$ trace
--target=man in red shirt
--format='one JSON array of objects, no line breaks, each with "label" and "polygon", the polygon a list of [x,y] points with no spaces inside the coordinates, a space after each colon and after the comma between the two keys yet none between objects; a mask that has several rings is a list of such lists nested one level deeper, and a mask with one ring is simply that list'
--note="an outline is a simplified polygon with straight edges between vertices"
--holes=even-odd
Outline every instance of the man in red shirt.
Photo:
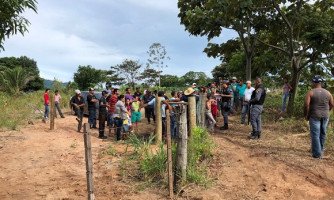
[{"label": "man in red shirt", "polygon": [[114,121],[112,115],[113,117],[113,115],[115,111],[115,106],[118,100],[118,89],[114,89],[112,92],[112,94],[110,98],[109,97],[108,105],[109,103],[108,112],[108,116],[109,126],[113,127],[112,126],[114,125],[113,122]]},{"label": "man in red shirt", "polygon": [[44,117],[44,121],[45,123],[48,119],[50,110],[49,107],[50,102],[49,95],[49,91],[51,90],[47,89],[46,88],[44,95],[44,104],[45,108]]}]

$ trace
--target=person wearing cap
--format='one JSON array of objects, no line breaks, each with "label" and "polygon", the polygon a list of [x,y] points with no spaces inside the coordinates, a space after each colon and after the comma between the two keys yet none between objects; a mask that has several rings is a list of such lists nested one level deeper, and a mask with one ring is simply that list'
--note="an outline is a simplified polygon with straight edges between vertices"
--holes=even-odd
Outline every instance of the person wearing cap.
[{"label": "person wearing cap", "polygon": [[87,95],[88,109],[89,114],[88,123],[90,124],[90,128],[97,128],[96,125],[96,104],[99,100],[96,97],[94,93],[94,88],[89,88],[89,94]]},{"label": "person wearing cap", "polygon": [[232,89],[228,87],[227,83],[229,82],[227,81],[223,81],[221,93],[218,95],[221,96],[221,108],[224,120],[224,125],[221,127],[219,128],[222,130],[227,130],[228,128],[228,115],[231,110],[231,105],[232,101],[233,93]]},{"label": "person wearing cap", "polygon": [[261,78],[257,77],[255,81],[255,89],[252,93],[251,98],[249,102],[251,106],[250,111],[250,119],[252,127],[252,131],[250,136],[248,137],[251,139],[260,139],[261,135],[262,128],[261,115],[263,110],[263,106],[265,99],[266,95],[266,91],[262,83],[262,82]]},{"label": "person wearing cap", "polygon": [[192,87],[195,91],[196,92],[198,92],[199,91],[197,87],[197,85],[198,84],[194,83],[193,82]]},{"label": "person wearing cap", "polygon": [[322,77],[316,74],[312,79],[313,84],[313,88],[306,94],[304,108],[304,113],[305,119],[309,121],[311,140],[312,157],[317,158],[322,158],[324,151],[325,142],[326,138],[326,130],[328,125],[329,119],[329,112],[333,107],[333,97],[330,92],[323,88],[322,87],[321,83],[324,81]]},{"label": "person wearing cap", "polygon": [[107,109],[108,105],[106,99],[108,95],[108,92],[106,91],[102,91],[102,95],[99,101],[99,136],[97,136],[101,139],[105,139],[108,137],[104,135],[105,129],[105,123],[107,116]]},{"label": "person wearing cap", "polygon": [[[245,121],[246,115],[249,115],[249,112],[250,107],[249,102],[251,98],[251,96],[253,92],[255,89],[255,88],[251,86],[251,81],[247,80],[249,81],[246,81],[246,88],[244,94],[242,105],[241,122],[241,124],[246,124]],[[249,117],[251,116],[247,116]]]},{"label": "person wearing cap", "polygon": [[76,95],[72,97],[71,100],[71,104],[74,108],[76,116],[77,116],[76,120],[77,120],[79,124],[78,125],[78,130],[79,132],[81,128],[80,124],[81,126],[83,116],[84,108],[85,103],[83,97],[82,98],[80,90],[75,90]]}]

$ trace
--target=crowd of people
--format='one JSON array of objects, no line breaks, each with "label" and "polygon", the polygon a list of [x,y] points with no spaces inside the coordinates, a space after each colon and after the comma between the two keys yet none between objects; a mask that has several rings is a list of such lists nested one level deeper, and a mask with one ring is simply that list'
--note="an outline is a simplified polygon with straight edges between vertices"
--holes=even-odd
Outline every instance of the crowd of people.
[{"label": "crowd of people", "polygon": [[[232,77],[231,80],[224,80],[199,87],[194,83],[184,91],[172,91],[169,95],[162,91],[151,91],[147,89],[142,92],[140,88],[136,88],[136,91],[132,93],[131,88],[126,88],[125,94],[120,94],[119,89],[115,88],[102,91],[101,99],[97,99],[94,93],[94,88],[89,88],[89,93],[85,100],[82,96],[80,90],[75,91],[76,95],[71,99],[71,103],[75,111],[79,125],[82,124],[82,119],[86,100],[89,114],[88,121],[91,129],[97,129],[96,122],[97,118],[96,107],[98,103],[99,133],[99,138],[106,139],[105,130],[105,124],[111,128],[115,129],[117,141],[122,139],[122,133],[132,132],[138,129],[138,124],[142,119],[141,109],[144,109],[145,116],[148,124],[155,123],[155,112],[156,96],[160,97],[161,104],[162,134],[166,137],[166,109],[170,110],[171,131],[171,135],[174,139],[178,134],[178,124],[177,113],[178,105],[174,102],[188,102],[188,96],[195,96],[198,103],[200,93],[207,94],[207,99],[205,103],[206,109],[206,125],[209,131],[213,133],[215,129],[226,130],[230,127],[228,118],[232,114],[240,114],[240,124],[246,125],[250,123],[253,128],[249,136],[250,139],[260,139],[262,128],[261,116],[266,96],[266,90],[261,79],[256,77],[253,88],[251,80],[243,81]],[[320,86],[323,80],[319,75],[312,78],[313,88],[306,96],[305,103],[305,117],[309,122],[311,137],[312,154],[314,158],[319,158],[323,156],[324,147],[326,136],[326,129],[329,119],[329,111],[334,107],[332,94]],[[283,87],[282,108],[282,112],[286,112],[286,106],[291,88],[286,79]],[[49,112],[49,88],[44,93],[45,107],[45,119],[47,119]],[[64,117],[58,104],[61,98],[57,90],[55,97],[55,105],[61,117]],[[223,116],[223,125],[220,127],[217,126],[218,116]]]}]

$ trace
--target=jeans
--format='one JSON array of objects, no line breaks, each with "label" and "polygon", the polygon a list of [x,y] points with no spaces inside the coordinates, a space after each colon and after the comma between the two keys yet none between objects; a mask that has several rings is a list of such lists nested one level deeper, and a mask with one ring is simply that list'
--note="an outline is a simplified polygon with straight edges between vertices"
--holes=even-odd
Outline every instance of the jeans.
[{"label": "jeans", "polygon": [[[55,106],[57,111],[58,111],[60,116],[63,117],[64,117],[64,116],[61,110],[60,106],[58,102],[55,102]],[[57,112],[55,112],[55,116],[57,117]]]},{"label": "jeans", "polygon": [[261,114],[263,110],[263,105],[252,105],[251,110],[251,116],[250,116],[252,128],[253,130],[253,132],[261,132],[262,129],[261,124]]},{"label": "jeans", "polygon": [[310,117],[309,122],[311,138],[312,156],[316,158],[317,158],[321,157],[323,152],[326,138],[326,131],[329,120],[329,118],[318,118]]},{"label": "jeans", "polygon": [[88,121],[90,125],[90,127],[96,127],[96,109],[95,107],[93,108],[88,108],[89,116]]},{"label": "jeans", "polygon": [[114,126],[114,122],[113,113],[108,113],[107,118],[107,124],[109,127],[113,127]]},{"label": "jeans", "polygon": [[246,114],[248,116],[249,115],[248,111],[249,113],[249,104],[244,104],[242,108],[241,119],[241,124],[245,124]]},{"label": "jeans", "polygon": [[282,112],[285,112],[286,110],[286,105],[288,101],[289,97],[289,93],[284,93],[282,97]]},{"label": "jeans", "polygon": [[48,119],[50,111],[49,105],[47,104],[45,104],[45,108],[44,117],[46,119]]},{"label": "jeans", "polygon": [[211,112],[211,110],[206,110],[207,125],[209,130],[212,131],[214,130],[214,125],[215,127],[216,122]]},{"label": "jeans", "polygon": [[123,119],[116,117],[118,118],[114,118],[114,122],[116,127],[116,138],[117,140],[121,140],[121,135],[123,124]]}]

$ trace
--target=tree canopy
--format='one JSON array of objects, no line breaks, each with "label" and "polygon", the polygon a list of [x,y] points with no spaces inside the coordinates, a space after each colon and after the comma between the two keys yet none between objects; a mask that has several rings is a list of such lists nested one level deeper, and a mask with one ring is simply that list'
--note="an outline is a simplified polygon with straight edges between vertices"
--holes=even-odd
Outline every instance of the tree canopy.
[{"label": "tree canopy", "polygon": [[22,15],[23,14],[25,10],[31,10],[35,12],[37,12],[37,1],[35,0],[2,0],[0,4],[0,49],[4,50],[4,40],[12,35],[17,34],[18,32],[24,35],[24,33],[28,31],[28,27],[30,24],[29,20]]},{"label": "tree canopy", "polygon": [[80,90],[88,90],[90,86],[91,87],[95,87],[98,84],[104,82],[106,82],[107,78],[107,71],[93,68],[91,65],[86,65],[88,66],[79,66],[76,73],[74,73],[74,80],[77,84]]}]

